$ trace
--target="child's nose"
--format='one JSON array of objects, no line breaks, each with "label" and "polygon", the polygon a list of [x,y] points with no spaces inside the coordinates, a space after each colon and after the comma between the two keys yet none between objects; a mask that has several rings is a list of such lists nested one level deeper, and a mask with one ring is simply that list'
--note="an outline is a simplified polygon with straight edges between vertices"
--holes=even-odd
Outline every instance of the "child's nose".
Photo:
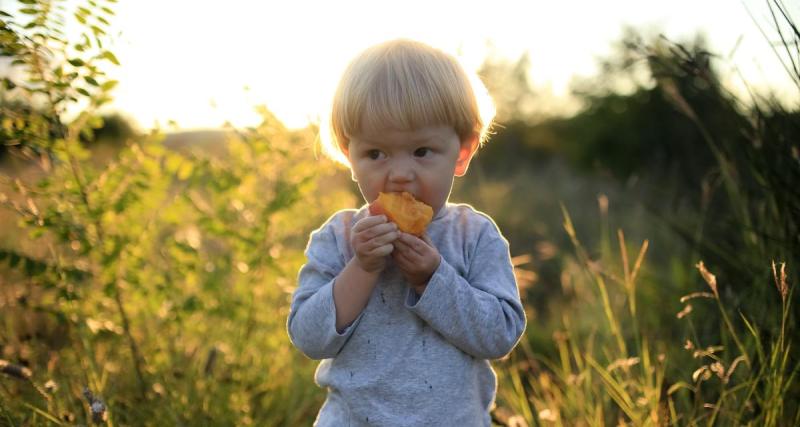
[{"label": "child's nose", "polygon": [[413,166],[410,162],[400,159],[399,159],[391,163],[389,171],[388,177],[391,182],[408,182],[414,179],[414,170]]}]

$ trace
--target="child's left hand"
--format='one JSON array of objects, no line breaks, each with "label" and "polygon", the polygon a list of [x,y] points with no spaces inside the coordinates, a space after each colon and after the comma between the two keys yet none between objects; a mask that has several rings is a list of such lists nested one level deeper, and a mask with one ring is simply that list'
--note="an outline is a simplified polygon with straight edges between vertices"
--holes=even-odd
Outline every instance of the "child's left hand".
[{"label": "child's left hand", "polygon": [[403,275],[417,294],[420,295],[424,292],[428,282],[440,264],[441,257],[438,251],[428,236],[424,235],[420,238],[408,233],[400,232],[400,236],[394,243],[394,250],[392,254],[393,259],[401,270]]}]

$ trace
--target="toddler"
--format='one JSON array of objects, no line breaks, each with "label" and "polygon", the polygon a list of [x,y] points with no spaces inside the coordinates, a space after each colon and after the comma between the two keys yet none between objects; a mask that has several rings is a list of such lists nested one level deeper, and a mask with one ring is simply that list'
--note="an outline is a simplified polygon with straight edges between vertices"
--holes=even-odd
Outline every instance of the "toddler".
[{"label": "toddler", "polygon": [[316,384],[327,389],[327,398],[318,415],[316,426],[490,426],[490,411],[496,392],[496,378],[489,361],[508,354],[522,335],[526,321],[510,260],[508,245],[491,218],[467,205],[447,203],[454,177],[464,175],[475,152],[486,137],[492,117],[478,108],[482,85],[467,74],[454,57],[420,42],[396,40],[370,47],[355,58],[344,72],[333,98],[327,152],[347,163],[364,199],[370,203],[382,192],[407,192],[433,208],[433,218],[421,238],[401,231],[383,215],[370,215],[367,206],[338,212],[311,235],[306,251],[307,262],[299,271],[297,288],[293,294],[287,326],[292,343],[310,358],[322,360],[315,374]]}]

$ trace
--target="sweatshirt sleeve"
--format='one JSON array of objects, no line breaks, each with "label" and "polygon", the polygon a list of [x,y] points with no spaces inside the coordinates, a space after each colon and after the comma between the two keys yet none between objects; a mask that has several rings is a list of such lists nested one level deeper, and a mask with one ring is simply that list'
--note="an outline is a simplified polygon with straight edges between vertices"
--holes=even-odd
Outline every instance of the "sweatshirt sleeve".
[{"label": "sweatshirt sleeve", "polygon": [[335,357],[347,341],[362,316],[359,316],[341,332],[336,329],[336,312],[333,297],[333,286],[336,277],[344,267],[344,261],[337,244],[337,236],[335,230],[342,217],[334,217],[320,229],[312,233],[305,253],[307,262],[301,267],[298,276],[298,286],[293,294],[287,324],[288,334],[293,344],[308,357],[316,360]]},{"label": "sweatshirt sleeve", "polygon": [[475,357],[485,359],[496,359],[508,354],[513,348],[525,329],[526,321],[510,259],[508,244],[493,224],[489,219],[481,229],[466,277],[462,276],[442,258],[439,267],[434,273],[421,297],[417,297],[413,290],[409,289],[405,306],[425,321],[451,343],[463,351]]}]

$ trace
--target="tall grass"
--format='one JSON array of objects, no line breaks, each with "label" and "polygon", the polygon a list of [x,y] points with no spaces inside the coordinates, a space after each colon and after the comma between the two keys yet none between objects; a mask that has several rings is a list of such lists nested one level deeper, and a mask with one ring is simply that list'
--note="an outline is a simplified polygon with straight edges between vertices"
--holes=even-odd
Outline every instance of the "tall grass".
[{"label": "tall grass", "polygon": [[[531,425],[583,426],[626,425],[754,425],[777,426],[796,425],[800,418],[796,397],[799,362],[791,356],[792,339],[798,331],[790,319],[792,287],[784,264],[776,264],[772,281],[762,284],[772,289],[771,300],[761,302],[766,307],[776,307],[775,323],[758,325],[749,320],[748,315],[724,304],[719,297],[725,286],[700,261],[697,268],[707,287],[680,298],[684,308],[676,314],[675,322],[682,322],[687,336],[666,338],[657,336],[658,325],[646,324],[637,311],[663,308],[636,306],[640,286],[658,286],[652,278],[642,279],[646,264],[647,240],[640,245],[635,257],[629,257],[629,244],[619,230],[617,253],[603,253],[599,259],[591,259],[575,233],[569,213],[564,211],[565,230],[573,242],[576,255],[574,262],[581,270],[571,272],[574,285],[585,289],[584,296],[563,319],[563,328],[553,333],[558,357],[550,357],[537,352],[525,338],[502,370],[499,401]],[[705,342],[691,334],[697,322],[716,324],[720,329],[721,342]],[[588,311],[602,312],[601,321],[590,329],[576,327],[573,320]]]},{"label": "tall grass", "polygon": [[[798,303],[791,274],[800,264],[800,193],[796,192],[800,181],[800,117],[795,106],[790,108],[774,99],[755,94],[744,103],[721,87],[709,65],[709,54],[663,40],[658,45],[639,47],[662,95],[698,129],[715,162],[696,190],[702,197],[698,210],[680,217],[673,212],[656,212],[658,219],[688,243],[688,251],[647,263],[646,241],[632,249],[620,230],[614,237],[606,226],[590,248],[581,243],[570,215],[564,211],[564,228],[573,245],[574,255],[563,258],[563,280],[577,300],[563,308],[562,322],[553,336],[554,354],[529,334],[503,368],[499,404],[506,405],[529,425],[752,425],[779,426],[800,425],[800,384],[797,379],[800,359],[796,344]],[[776,48],[793,80],[800,83],[800,32],[781,1],[767,2],[779,40]],[[731,119],[720,128],[715,111],[707,105],[718,105]],[[647,314],[674,309],[671,321]],[[697,270],[691,278],[684,274],[687,257]],[[600,208],[600,222],[607,225],[607,205]],[[650,240],[656,249],[665,243],[661,238]],[[675,291],[694,285],[685,295]],[[575,208],[585,217],[585,209]]]}]

